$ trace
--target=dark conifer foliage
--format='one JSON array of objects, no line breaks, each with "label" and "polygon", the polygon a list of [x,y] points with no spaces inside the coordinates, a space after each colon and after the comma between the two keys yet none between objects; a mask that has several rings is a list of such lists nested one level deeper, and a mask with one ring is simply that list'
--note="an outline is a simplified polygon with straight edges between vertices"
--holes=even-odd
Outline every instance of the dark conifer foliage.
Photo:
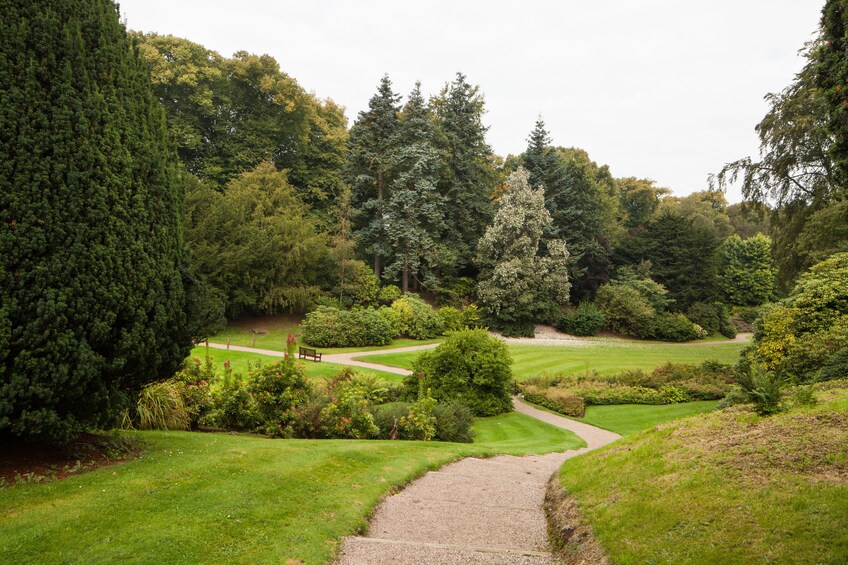
[{"label": "dark conifer foliage", "polygon": [[438,240],[444,229],[443,199],[437,191],[437,182],[440,164],[440,156],[434,145],[436,129],[432,115],[421,94],[420,83],[416,83],[401,114],[398,133],[395,139],[392,160],[393,180],[384,213],[386,235],[393,251],[393,261],[386,266],[386,276],[393,278],[400,277],[402,292],[410,291],[410,275],[426,287],[433,288],[437,283],[434,273],[440,254]]},{"label": "dark conifer foliage", "polygon": [[483,125],[484,99],[477,86],[469,84],[465,75],[458,72],[455,79],[432,101],[438,125],[442,135],[440,141],[444,148],[445,169],[439,188],[447,203],[445,244],[456,256],[454,270],[470,275],[477,244],[494,215],[493,194],[497,178],[494,162],[494,153],[485,138],[488,128]]},{"label": "dark conifer foliage", "polygon": [[118,9],[110,0],[10,0],[0,10],[0,310],[0,434],[65,442],[84,427],[106,423],[132,391],[147,383],[170,376],[188,352],[190,341],[180,215],[182,191],[175,153],[169,148],[162,110],[151,94],[148,72],[119,21]]},{"label": "dark conifer foliage", "polygon": [[352,190],[354,204],[361,212],[357,226],[357,235],[365,253],[373,257],[375,276],[380,277],[383,267],[383,260],[390,251],[387,243],[383,216],[385,201],[389,198],[388,190],[392,180],[391,173],[394,145],[398,131],[398,119],[400,111],[400,96],[393,91],[390,78],[384,74],[376,94],[369,100],[369,109],[360,113],[350,132],[349,154],[346,175]]}]

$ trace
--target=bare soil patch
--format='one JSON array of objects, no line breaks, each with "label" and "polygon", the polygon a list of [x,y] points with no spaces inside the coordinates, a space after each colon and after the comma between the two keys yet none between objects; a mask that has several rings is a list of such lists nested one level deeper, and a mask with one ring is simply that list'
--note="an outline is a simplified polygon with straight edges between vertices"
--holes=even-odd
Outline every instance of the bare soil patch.
[{"label": "bare soil patch", "polygon": [[581,517],[575,500],[566,494],[559,481],[559,473],[554,473],[549,480],[546,489],[544,508],[548,524],[548,531],[552,546],[561,563],[568,565],[599,564],[604,565],[608,564],[608,559],[603,549],[594,536],[592,529]]},{"label": "bare soil patch", "polygon": [[0,441],[0,487],[29,482],[43,482],[61,479],[97,468],[119,464],[137,457],[143,449],[143,442],[137,438],[108,434],[83,434],[66,446],[57,446],[43,443]]}]

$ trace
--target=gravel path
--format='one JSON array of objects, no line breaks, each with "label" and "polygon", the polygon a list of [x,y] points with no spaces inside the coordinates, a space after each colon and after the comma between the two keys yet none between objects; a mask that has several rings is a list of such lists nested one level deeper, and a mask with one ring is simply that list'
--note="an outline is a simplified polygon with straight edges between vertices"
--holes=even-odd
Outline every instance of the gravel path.
[{"label": "gravel path", "polygon": [[489,459],[466,458],[426,474],[380,504],[373,515],[367,535],[347,538],[343,541],[337,565],[472,564],[511,564],[538,565],[554,563],[549,544],[543,505],[547,481],[565,460],[618,439],[617,434],[538,410],[514,398],[514,404],[517,411],[575,432],[587,442],[588,446],[580,450],[522,457],[500,456]]},{"label": "gravel path", "polygon": [[321,359],[328,362],[382,371],[402,375],[407,375],[411,372],[407,369],[358,360],[355,358],[367,355],[373,355],[421,351],[436,348],[439,344],[435,343],[431,344],[405,347],[367,352],[360,352],[324,355]]}]

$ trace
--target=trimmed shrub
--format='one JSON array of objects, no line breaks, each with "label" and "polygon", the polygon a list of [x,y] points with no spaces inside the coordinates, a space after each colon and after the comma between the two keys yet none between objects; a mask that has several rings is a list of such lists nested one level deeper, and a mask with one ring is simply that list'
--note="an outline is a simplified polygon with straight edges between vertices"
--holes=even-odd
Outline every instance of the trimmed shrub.
[{"label": "trimmed shrub", "polygon": [[480,321],[479,312],[477,306],[473,304],[460,309],[450,306],[446,306],[438,309],[437,312],[442,321],[443,327],[445,332],[455,331],[480,327]]},{"label": "trimmed shrub", "polygon": [[526,401],[536,404],[565,415],[573,417],[583,417],[585,414],[585,403],[583,399],[572,391],[556,388],[541,389],[531,385],[525,388],[524,397]]},{"label": "trimmed shrub", "polygon": [[332,397],[321,413],[324,431],[329,438],[368,439],[376,437],[380,431],[376,425],[373,416],[370,411],[370,405],[362,390],[357,387],[342,387],[337,396]]},{"label": "trimmed shrub", "polygon": [[213,408],[208,418],[209,423],[216,427],[231,430],[255,430],[258,425],[258,419],[256,411],[256,405],[252,395],[248,391],[243,375],[226,371],[220,385],[212,392]]},{"label": "trimmed shrub", "polygon": [[384,309],[380,310],[384,317],[393,325],[393,332],[395,336],[406,336],[413,339],[430,339],[441,335],[444,330],[444,323],[438,313],[418,296],[413,294],[407,294],[393,302],[388,312]]},{"label": "trimmed shrub", "polygon": [[590,303],[582,301],[576,310],[564,314],[557,323],[556,326],[559,330],[571,335],[580,336],[594,336],[605,325],[605,319],[604,315],[597,307]]},{"label": "trimmed shrub", "polygon": [[687,317],[682,314],[663,313],[657,316],[653,321],[651,325],[651,336],[658,340],[676,342],[683,342],[703,338],[708,336],[707,332],[699,326],[690,321]]},{"label": "trimmed shrub", "polygon": [[639,291],[629,286],[605,284],[599,288],[596,295],[595,306],[603,313],[608,327],[614,331],[625,334],[640,337],[650,337],[652,330],[652,325],[656,312],[647,299],[642,296]]},{"label": "trimmed shrub", "polygon": [[459,403],[448,403],[446,404],[437,404],[433,409],[432,414],[435,419],[435,439],[441,441],[452,442],[469,443],[473,441],[473,415],[469,408]]},{"label": "trimmed shrub", "polygon": [[405,379],[404,386],[407,397],[417,398],[421,385],[418,378],[424,378],[423,388],[430,388],[432,396],[440,402],[457,402],[466,405],[475,416],[490,416],[511,411],[509,387],[512,377],[510,366],[511,360],[507,346],[503,341],[491,336],[482,328],[451,333],[436,349],[421,354],[416,361],[414,373]]},{"label": "trimmed shrub", "polygon": [[436,404],[436,400],[429,396],[423,396],[409,406],[409,410],[408,414],[400,419],[398,425],[401,437],[404,439],[428,441],[434,438],[436,431],[433,410]]},{"label": "trimmed shrub", "polygon": [[323,439],[327,437],[324,428],[324,423],[322,417],[322,412],[330,402],[330,397],[321,393],[313,392],[306,402],[296,407],[294,411],[295,417],[294,421],[290,428],[292,433],[293,437],[307,439]]},{"label": "trimmed shrub", "polygon": [[191,429],[197,429],[201,422],[206,420],[212,409],[212,397],[210,384],[218,379],[214,365],[209,358],[204,362],[195,357],[187,357],[184,362],[181,370],[174,375],[171,380],[179,391],[188,414]]},{"label": "trimmed shrub", "polygon": [[256,404],[260,429],[268,435],[280,437],[291,437],[297,416],[297,408],[309,401],[312,391],[311,383],[307,379],[302,365],[290,358],[283,361],[261,367],[250,375],[248,390],[252,395]]},{"label": "trimmed shrub", "polygon": [[369,308],[365,309],[341,310],[337,308],[326,306],[322,306],[307,314],[301,326],[303,341],[310,345],[318,347],[355,347],[387,345],[392,341],[394,334],[390,323],[376,311]]}]

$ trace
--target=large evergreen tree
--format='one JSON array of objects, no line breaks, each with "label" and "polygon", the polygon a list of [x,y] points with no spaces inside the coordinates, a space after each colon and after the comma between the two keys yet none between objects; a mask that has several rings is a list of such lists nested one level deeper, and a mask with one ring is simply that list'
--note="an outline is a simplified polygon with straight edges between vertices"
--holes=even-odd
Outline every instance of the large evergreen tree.
[{"label": "large evergreen tree", "polygon": [[445,173],[440,183],[440,191],[446,200],[446,245],[455,254],[456,262],[453,271],[467,273],[472,264],[477,243],[494,214],[492,199],[497,177],[494,166],[494,153],[484,138],[488,129],[482,122],[485,103],[479,87],[470,85],[465,75],[457,73],[454,81],[447,85],[433,101],[434,110],[444,143]]},{"label": "large evergreen tree", "polygon": [[66,441],[85,426],[105,423],[131,392],[148,383],[171,375],[189,351],[181,214],[182,189],[175,154],[170,150],[162,111],[152,93],[147,69],[119,21],[118,10],[111,0],[14,0],[3,3],[0,27],[0,265],[0,435]]},{"label": "large evergreen tree", "polygon": [[572,258],[571,270],[573,287],[573,299],[583,299],[591,297],[598,286],[609,280],[610,251],[609,236],[615,217],[615,187],[614,182],[606,166],[600,167],[589,159],[588,154],[583,150],[554,147],[544,122],[540,116],[528,139],[528,147],[521,160],[529,173],[531,185],[544,188],[545,196],[545,205],[551,216],[551,225],[546,229],[543,246],[551,239],[562,238],[567,241]]},{"label": "large evergreen tree", "polygon": [[528,171],[520,168],[508,178],[507,190],[500,200],[493,221],[478,244],[477,262],[480,269],[478,289],[478,302],[492,322],[507,335],[533,335],[535,323],[553,321],[569,299],[568,253],[564,240],[549,240],[546,253],[539,250],[544,228],[550,221],[550,215],[544,207],[544,194],[542,190],[530,188]]},{"label": "large evergreen tree", "polygon": [[399,96],[393,92],[391,81],[387,75],[383,75],[377,93],[369,100],[369,109],[360,113],[350,132],[350,149],[346,171],[347,180],[352,189],[354,206],[360,211],[357,226],[357,235],[364,252],[373,257],[374,274],[378,277],[382,276],[383,260],[390,251],[387,243],[384,220],[384,208],[392,178],[391,173],[394,144],[398,133]]},{"label": "large evergreen tree", "polygon": [[439,154],[434,146],[435,126],[432,116],[420,92],[420,83],[416,83],[401,114],[398,132],[395,138],[392,162],[393,179],[389,198],[385,206],[384,222],[388,242],[393,252],[393,261],[386,266],[386,277],[395,278],[400,275],[402,292],[408,292],[411,275],[428,287],[436,286],[435,268],[438,264],[438,240],[444,229],[443,199],[439,194],[437,188],[438,175],[441,164]]},{"label": "large evergreen tree", "polygon": [[827,0],[822,12],[820,46],[812,54],[815,72],[814,85],[821,92],[826,103],[825,110],[827,128],[832,143],[828,150],[836,172],[836,191],[841,198],[845,198],[848,184],[848,0]]},{"label": "large evergreen tree", "polygon": [[648,260],[651,265],[651,278],[667,288],[677,310],[684,311],[695,302],[713,302],[719,298],[718,277],[718,248],[720,241],[713,229],[697,225],[694,220],[675,212],[665,210],[658,213],[646,227],[624,242],[616,251],[619,264],[635,265]]}]

